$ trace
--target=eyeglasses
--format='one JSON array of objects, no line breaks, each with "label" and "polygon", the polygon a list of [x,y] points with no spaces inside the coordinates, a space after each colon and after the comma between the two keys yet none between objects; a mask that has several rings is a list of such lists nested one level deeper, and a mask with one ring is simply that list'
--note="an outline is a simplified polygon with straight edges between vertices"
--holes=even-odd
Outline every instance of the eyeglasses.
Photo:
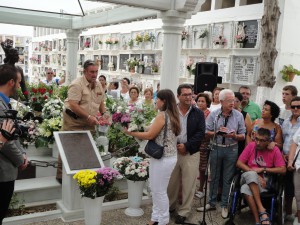
[{"label": "eyeglasses", "polygon": [[236,101],[233,99],[228,99],[223,101],[230,103],[232,103]]},{"label": "eyeglasses", "polygon": [[268,142],[270,140],[262,139],[255,137],[255,141],[258,142]]},{"label": "eyeglasses", "polygon": [[181,94],[182,97],[192,97],[192,93],[187,93],[189,94]]},{"label": "eyeglasses", "polygon": [[54,74],[51,72],[47,72],[47,74]]},{"label": "eyeglasses", "polygon": [[292,110],[293,109],[297,109],[295,108],[300,109],[300,105],[291,105]]}]

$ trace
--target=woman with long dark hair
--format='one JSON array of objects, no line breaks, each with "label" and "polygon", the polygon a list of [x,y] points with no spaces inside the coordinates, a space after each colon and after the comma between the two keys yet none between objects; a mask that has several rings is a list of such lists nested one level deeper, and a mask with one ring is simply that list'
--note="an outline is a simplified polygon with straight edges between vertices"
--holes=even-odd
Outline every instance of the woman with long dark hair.
[{"label": "woman with long dark hair", "polygon": [[[124,132],[128,135],[133,136],[139,139],[148,140],[154,140],[157,144],[161,145],[165,144],[164,153],[162,159],[157,159],[151,158],[150,161],[149,176],[150,186],[152,193],[152,199],[153,203],[151,219],[148,225],[158,224],[165,225],[169,223],[169,201],[167,193],[167,189],[170,177],[177,161],[177,157],[176,136],[180,134],[181,129],[180,125],[179,112],[176,103],[175,97],[172,91],[168,89],[162,89],[157,94],[156,108],[160,111],[157,115],[153,123],[147,132],[130,132],[126,130]],[[164,127],[167,126],[167,131],[165,141],[164,138]],[[167,115],[167,124],[165,124],[165,118]]]}]

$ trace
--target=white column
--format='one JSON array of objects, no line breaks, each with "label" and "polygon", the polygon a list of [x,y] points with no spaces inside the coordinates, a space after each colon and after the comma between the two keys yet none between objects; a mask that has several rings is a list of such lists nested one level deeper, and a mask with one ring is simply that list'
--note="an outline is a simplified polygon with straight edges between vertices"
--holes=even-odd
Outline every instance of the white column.
[{"label": "white column", "polygon": [[77,30],[70,29],[66,30],[67,42],[67,51],[66,74],[66,85],[70,84],[77,76],[77,56],[79,41],[79,35],[81,32],[81,30]]},{"label": "white column", "polygon": [[187,14],[182,14],[175,11],[169,11],[159,14],[162,19],[163,25],[162,27],[164,36],[163,41],[162,59],[161,70],[161,89],[167,88],[172,90],[176,97],[176,93],[179,82],[179,69],[181,50],[181,35],[183,30],[183,26],[186,20]]}]

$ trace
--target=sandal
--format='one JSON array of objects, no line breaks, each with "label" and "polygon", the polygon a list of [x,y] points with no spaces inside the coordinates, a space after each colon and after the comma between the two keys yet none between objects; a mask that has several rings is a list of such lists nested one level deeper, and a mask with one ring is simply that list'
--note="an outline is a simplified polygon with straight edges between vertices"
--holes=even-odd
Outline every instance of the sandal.
[{"label": "sandal", "polygon": [[[269,214],[266,212],[259,212],[260,224],[263,225],[271,225],[271,220],[270,222]],[[267,215],[267,217],[265,218],[263,218],[263,215]],[[264,222],[268,222],[268,224],[262,223]]]}]

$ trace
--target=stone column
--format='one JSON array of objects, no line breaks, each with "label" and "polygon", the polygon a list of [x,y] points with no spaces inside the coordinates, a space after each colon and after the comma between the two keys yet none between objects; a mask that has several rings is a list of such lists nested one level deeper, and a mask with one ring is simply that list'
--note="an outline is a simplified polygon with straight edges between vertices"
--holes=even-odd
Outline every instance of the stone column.
[{"label": "stone column", "polygon": [[77,77],[77,57],[79,42],[79,35],[81,32],[81,30],[77,30],[69,29],[67,31],[66,29],[67,45],[67,51],[66,74],[66,80],[65,84],[68,85]]},{"label": "stone column", "polygon": [[179,84],[179,71],[180,71],[179,67],[180,63],[181,47],[181,35],[183,30],[183,26],[187,18],[188,13],[180,13],[177,11],[172,10],[158,14],[161,18],[163,23],[162,27],[164,36],[163,39],[162,62],[160,76],[161,74],[161,89],[167,88],[172,90],[176,96],[178,84]]}]

